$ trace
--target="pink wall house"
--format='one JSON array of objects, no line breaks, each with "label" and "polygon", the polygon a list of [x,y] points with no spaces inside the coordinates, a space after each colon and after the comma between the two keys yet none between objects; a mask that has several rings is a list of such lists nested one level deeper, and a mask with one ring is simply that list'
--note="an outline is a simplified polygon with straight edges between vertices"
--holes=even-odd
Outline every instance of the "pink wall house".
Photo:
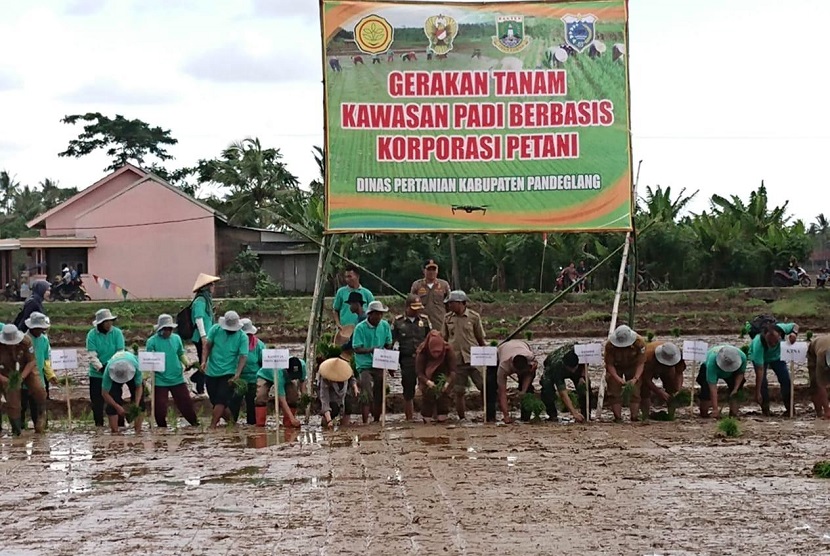
[{"label": "pink wall house", "polygon": [[63,264],[72,264],[82,273],[86,290],[93,299],[119,299],[114,289],[104,289],[92,279],[93,274],[119,285],[129,292],[129,298],[155,299],[166,298],[189,298],[195,277],[201,272],[218,274],[217,241],[217,226],[225,223],[224,217],[208,206],[187,195],[158,177],[131,165],[126,165],[87,188],[65,202],[28,223],[29,228],[40,228],[40,237],[21,240],[21,247],[26,249],[34,266],[40,269],[41,276],[50,278],[59,273]]}]

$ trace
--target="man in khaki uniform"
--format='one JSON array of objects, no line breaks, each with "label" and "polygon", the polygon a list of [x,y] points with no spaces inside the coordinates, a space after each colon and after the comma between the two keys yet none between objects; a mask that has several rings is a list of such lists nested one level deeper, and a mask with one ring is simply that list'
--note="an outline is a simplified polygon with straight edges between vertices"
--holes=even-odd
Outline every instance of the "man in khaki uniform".
[{"label": "man in khaki uniform", "polygon": [[407,296],[405,314],[397,316],[392,325],[392,332],[393,342],[397,342],[399,347],[399,360],[404,401],[404,411],[406,420],[412,421],[414,412],[414,398],[417,379],[415,364],[415,357],[417,348],[425,339],[428,333],[432,329],[430,320],[427,316],[419,313],[424,308],[418,296],[414,294]]},{"label": "man in khaki uniform", "polygon": [[[683,375],[686,369],[686,365],[679,348],[674,343],[657,341],[646,344],[646,359],[640,388],[641,402],[641,408],[644,419],[648,419],[650,415],[650,405],[652,393],[668,404],[672,397],[681,390],[683,383]],[[663,388],[658,387],[653,381],[660,378]]]},{"label": "man in khaki uniform", "polygon": [[[535,377],[538,364],[530,347],[524,340],[509,340],[500,345],[497,350],[498,356],[497,378],[499,403],[505,423],[511,423],[507,399],[507,377],[515,375],[519,384],[519,391],[520,395],[530,392],[535,393],[532,383]],[[490,393],[488,387],[488,399]]]},{"label": "man in khaki uniform", "polygon": [[610,336],[604,347],[604,359],[606,370],[607,391],[610,405],[616,422],[621,420],[622,400],[623,388],[627,383],[633,386],[630,397],[629,405],[632,421],[637,421],[640,407],[640,390],[639,383],[642,378],[646,357],[646,348],[644,339],[626,325],[620,325]]},{"label": "man in khaki uniform", "polygon": [[811,341],[807,351],[808,370],[810,389],[817,416],[826,420],[830,420],[830,406],[827,389],[830,385],[830,336],[825,335],[817,337]]},{"label": "man in khaki uniform", "polygon": [[[46,402],[46,393],[39,376],[33,345],[30,339],[13,324],[6,324],[0,333],[0,387],[6,399],[6,410],[14,435],[19,436],[22,428],[21,417],[21,385],[26,384],[30,397],[36,401],[39,410],[35,428],[36,433],[44,432],[46,416],[45,406]],[[20,378],[17,384],[12,387],[10,380],[14,373],[20,373]]]},{"label": "man in khaki uniform", "polygon": [[450,284],[445,280],[438,278],[438,266],[434,259],[428,259],[424,265],[424,278],[417,280],[412,284],[410,293],[419,296],[420,300],[424,307],[424,312],[428,317],[431,323],[440,328],[440,324],[443,323],[446,313],[445,299],[450,291]]},{"label": "man in khaki uniform", "polygon": [[[456,409],[459,419],[465,419],[465,395],[468,382],[471,378],[478,391],[483,392],[483,382],[481,369],[470,365],[471,359],[470,347],[475,346],[485,346],[485,337],[480,315],[476,312],[467,308],[468,297],[464,291],[456,290],[449,293],[446,301],[449,310],[443,322],[442,336],[450,345],[456,358],[457,365],[455,385],[456,403]],[[483,408],[487,401],[483,400]]]}]

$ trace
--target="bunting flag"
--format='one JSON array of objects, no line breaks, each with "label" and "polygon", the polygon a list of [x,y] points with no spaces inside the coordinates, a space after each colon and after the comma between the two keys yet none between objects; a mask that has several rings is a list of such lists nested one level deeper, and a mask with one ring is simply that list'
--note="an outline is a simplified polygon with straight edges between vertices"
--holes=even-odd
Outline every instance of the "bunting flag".
[{"label": "bunting flag", "polygon": [[116,293],[116,294],[121,296],[126,300],[129,292],[127,290],[111,281],[102,277],[92,274],[93,278],[99,286],[106,290],[113,289]]}]

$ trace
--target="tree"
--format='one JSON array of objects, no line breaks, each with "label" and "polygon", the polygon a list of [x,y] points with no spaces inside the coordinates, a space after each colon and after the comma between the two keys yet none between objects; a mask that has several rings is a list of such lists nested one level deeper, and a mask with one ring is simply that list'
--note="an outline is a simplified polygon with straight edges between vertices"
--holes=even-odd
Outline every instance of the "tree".
[{"label": "tree", "polygon": [[43,210],[49,210],[60,204],[78,193],[78,189],[74,187],[70,188],[61,188],[56,180],[47,178],[40,182],[41,198],[43,206]]},{"label": "tree", "polygon": [[5,169],[0,174],[0,207],[6,215],[10,212],[11,206],[15,195],[20,187],[20,183],[15,180]]},{"label": "tree", "polygon": [[80,158],[100,149],[106,149],[107,156],[111,157],[111,163],[103,170],[109,172],[131,162],[143,167],[148,156],[153,156],[162,161],[173,159],[164,146],[176,145],[178,141],[170,135],[170,130],[165,130],[160,127],[154,127],[138,119],[129,120],[118,114],[112,119],[96,112],[64,117],[60,122],[72,125],[81,122],[87,122],[78,138],[70,141],[67,149],[57,156]]}]

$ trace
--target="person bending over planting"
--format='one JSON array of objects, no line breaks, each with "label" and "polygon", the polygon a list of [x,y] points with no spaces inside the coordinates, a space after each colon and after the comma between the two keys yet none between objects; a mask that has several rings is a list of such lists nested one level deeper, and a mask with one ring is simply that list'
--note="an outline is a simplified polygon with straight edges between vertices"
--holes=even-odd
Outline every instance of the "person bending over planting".
[{"label": "person bending over planting", "polygon": [[[583,423],[588,411],[585,399],[585,388],[590,389],[590,383],[587,378],[587,365],[579,363],[579,356],[575,353],[574,344],[570,343],[555,350],[548,355],[543,364],[544,370],[540,380],[541,386],[541,397],[544,404],[550,421],[557,421],[558,417],[555,397],[559,397],[576,422]],[[579,411],[574,405],[567,388],[566,379],[571,381],[577,393]]]},{"label": "person bending over planting", "polygon": [[825,335],[813,339],[808,347],[807,358],[810,391],[815,408],[817,417],[830,421],[830,404],[828,400],[828,387],[830,387],[830,336]]},{"label": "person bending over planting", "polygon": [[109,309],[101,309],[96,312],[93,327],[86,336],[86,348],[90,357],[89,374],[89,389],[90,399],[95,425],[101,428],[104,424],[104,407],[105,403],[102,394],[103,371],[110,359],[115,353],[125,350],[125,341],[122,331],[113,325],[118,316],[113,315]]},{"label": "person bending over planting", "polygon": [[[352,343],[360,388],[362,396],[366,396],[370,399],[361,403],[363,423],[367,423],[371,405],[371,411],[374,421],[379,421],[382,409],[382,401],[385,394],[383,390],[383,369],[373,369],[373,354],[375,349],[391,349],[393,343],[392,339],[391,326],[382,316],[389,310],[379,301],[373,301],[368,306],[367,319],[356,326],[352,339]],[[394,376],[394,371],[389,369],[390,376]]]},{"label": "person bending over planting", "polygon": [[229,407],[233,421],[237,422],[243,400],[245,401],[247,425],[256,425],[256,416],[255,401],[257,390],[257,383],[258,373],[261,368],[262,353],[266,345],[256,337],[257,330],[250,319],[245,318],[241,320],[243,326],[242,331],[246,334],[248,345],[248,356],[240,378],[245,384],[244,395],[240,395],[241,391],[235,391]]},{"label": "person bending over planting", "polygon": [[[500,409],[501,409],[504,423],[511,423],[507,399],[507,377],[515,376],[519,384],[519,392],[520,396],[526,393],[535,394],[535,390],[532,385],[538,365],[528,344],[521,340],[510,340],[498,346],[497,355],[498,364],[497,369],[497,383]],[[522,421],[530,421],[530,414],[526,415],[523,409],[522,414]]]},{"label": "person bending over planting", "polygon": [[350,362],[340,357],[334,357],[321,362],[318,372],[318,391],[321,407],[320,412],[323,426],[333,429],[335,417],[341,416],[340,426],[348,426],[350,422],[350,415],[353,411],[346,395],[351,391],[356,401],[359,394],[357,385]]},{"label": "person bending over planting", "polygon": [[447,392],[451,391],[456,371],[456,360],[451,346],[443,339],[438,331],[430,331],[425,340],[416,348],[415,367],[422,396],[421,414],[424,423],[430,423],[435,420],[440,423],[446,422],[449,413],[450,399]]},{"label": "person bending over planting", "polygon": [[[135,355],[125,351],[114,354],[108,363],[104,371],[102,381],[102,395],[106,404],[105,410],[107,415],[111,431],[115,433],[119,432],[119,418],[123,418],[128,422],[132,422],[136,433],[141,431],[145,406],[143,396],[142,374],[139,370],[139,362]],[[131,396],[129,406],[124,408],[125,404],[123,398],[123,387],[126,383]]]},{"label": "person bending over planting", "polygon": [[289,360],[288,368],[278,370],[278,377],[277,394],[279,397],[279,402],[283,412],[283,425],[286,427],[299,427],[300,423],[297,417],[297,410],[301,396],[306,395],[306,390],[307,370],[305,361],[292,356]]},{"label": "person bending over planting", "polygon": [[158,319],[154,334],[146,341],[146,352],[164,353],[165,357],[165,368],[164,372],[156,374],[153,392],[155,407],[154,417],[157,425],[162,428],[167,428],[168,399],[172,395],[176,407],[190,425],[197,426],[199,422],[184,376],[184,371],[190,364],[187,358],[183,342],[180,336],[173,331],[178,327],[172,316],[167,314],[161,314]]},{"label": "person bending over planting", "polygon": [[643,374],[646,357],[646,347],[643,338],[626,325],[621,325],[610,335],[604,349],[604,357],[609,400],[616,422],[622,421],[621,413],[623,401],[629,404],[631,421],[637,421],[640,407],[640,391],[639,384]]},{"label": "person bending over planting", "polygon": [[[686,365],[679,348],[671,342],[649,342],[646,347],[646,357],[640,390],[642,415],[644,419],[650,419],[651,397],[653,393],[669,405],[672,398],[682,389],[683,381],[683,375],[686,369]],[[655,383],[655,379],[660,379],[663,388],[658,387]],[[671,415],[674,411],[674,407],[670,407]]]},{"label": "person bending over planting", "polygon": [[756,373],[755,396],[756,402],[760,404],[763,415],[770,415],[767,369],[772,369],[779,382],[782,400],[785,407],[785,416],[789,416],[791,380],[787,363],[781,360],[781,341],[785,339],[791,344],[796,341],[798,332],[798,325],[794,323],[777,323],[773,321],[769,321],[762,324],[760,331],[752,340],[750,344],[748,359],[752,364]]},{"label": "person bending over planting", "polygon": [[211,428],[215,428],[223,417],[227,423],[234,423],[229,407],[234,394],[233,380],[239,379],[247,361],[248,351],[248,338],[242,330],[242,324],[239,315],[234,311],[229,311],[219,319],[219,323],[213,326],[208,333],[205,354],[205,360],[202,364],[202,370],[206,372],[206,384],[213,411],[211,423]]},{"label": "person bending over planting", "polygon": [[701,417],[707,418],[711,407],[713,417],[718,418],[720,414],[718,403],[718,383],[720,379],[726,383],[728,390],[728,397],[731,417],[738,417],[738,394],[745,381],[745,374],[747,363],[747,356],[739,349],[729,345],[721,345],[710,348],[707,354],[706,360],[701,366],[696,381],[701,387],[699,398],[700,412]]}]

